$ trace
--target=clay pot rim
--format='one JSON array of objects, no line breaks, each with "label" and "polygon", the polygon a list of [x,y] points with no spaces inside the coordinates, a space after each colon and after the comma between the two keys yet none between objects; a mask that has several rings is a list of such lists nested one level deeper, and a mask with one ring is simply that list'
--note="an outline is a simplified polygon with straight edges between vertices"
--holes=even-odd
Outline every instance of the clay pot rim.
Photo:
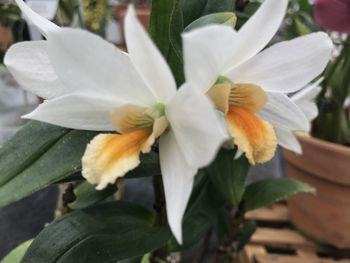
[{"label": "clay pot rim", "polygon": [[317,146],[330,151],[334,151],[345,155],[349,155],[350,158],[350,147],[334,143],[319,139],[315,137],[309,136],[297,136],[298,140],[304,143],[312,144],[313,145],[317,145]]}]

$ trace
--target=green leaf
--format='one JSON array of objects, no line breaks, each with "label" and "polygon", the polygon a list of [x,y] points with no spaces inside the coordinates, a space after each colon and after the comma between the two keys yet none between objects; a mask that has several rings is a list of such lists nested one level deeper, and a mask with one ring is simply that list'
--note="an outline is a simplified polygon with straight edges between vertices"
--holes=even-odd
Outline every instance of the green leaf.
[{"label": "green leaf", "polygon": [[135,257],[127,259],[121,260],[119,260],[115,263],[142,263],[142,258],[144,257],[140,256],[136,256],[138,257]]},{"label": "green leaf", "polygon": [[255,233],[256,229],[256,223],[253,221],[248,221],[244,222],[243,226],[239,234],[237,250],[240,251],[244,248],[246,244],[248,244],[253,234]]},{"label": "green leaf", "polygon": [[[66,132],[66,128],[62,133],[61,128],[51,125],[39,124],[39,129],[26,129],[15,136],[9,143],[11,147],[4,145],[5,151],[1,151],[1,157],[13,161],[13,163],[5,162],[1,159],[0,167],[5,173],[9,174],[7,169],[15,171],[10,173],[12,179],[4,183],[0,188],[0,206],[4,206],[19,200],[31,194],[78,172],[81,170],[81,158],[89,141],[98,133],[94,132],[80,131],[76,130]],[[18,164],[12,156],[18,156],[22,170],[11,168]],[[54,140],[51,136],[45,137],[48,132],[58,133]],[[45,147],[40,147],[36,146],[36,141]],[[24,135],[27,141],[25,143]],[[46,138],[46,140],[40,138],[42,137]],[[38,127],[36,123],[34,127]],[[33,131],[37,130],[37,134]],[[23,145],[19,145],[22,141]],[[46,126],[47,130],[43,129]]]},{"label": "green leaf", "polygon": [[150,21],[149,29],[149,33],[155,43],[165,58],[168,55],[170,46],[170,37],[169,39],[170,31],[170,26],[172,17],[171,16],[176,8],[177,0],[164,1],[160,0],[153,0]]},{"label": "green leaf", "polygon": [[[82,179],[81,174],[81,159],[85,151],[86,146],[99,132],[93,132],[67,129],[60,127],[36,121],[30,121],[6,143],[0,147],[0,207],[8,205],[21,199],[52,184],[77,180]],[[133,178],[158,175],[160,174],[159,158],[156,153],[152,152],[146,155],[141,155],[141,162],[140,166],[126,175],[125,178]]]},{"label": "green leaf", "polygon": [[61,138],[71,130],[35,121],[31,121],[21,129],[8,141],[4,145],[0,146],[0,187],[15,177],[29,166],[51,147]]},{"label": "green leaf", "polygon": [[182,15],[179,3],[179,0],[152,0],[152,8],[150,22],[149,32],[153,40],[167,61],[173,73],[175,78],[179,87],[184,81],[183,64],[181,46],[181,34],[184,28],[183,24]]},{"label": "green leaf", "polygon": [[23,257],[33,240],[29,240],[21,244],[9,253],[1,262],[2,263],[20,263]]},{"label": "green leaf", "polygon": [[225,206],[218,211],[216,220],[215,229],[216,234],[220,245],[221,244],[225,241],[225,240],[230,232],[231,223],[232,219],[232,215],[230,213],[229,208],[228,210]]},{"label": "green leaf", "polygon": [[30,263],[93,263],[114,262],[139,256],[141,256],[162,246],[169,240],[171,234],[168,229],[163,227],[153,226],[155,219],[149,211],[142,207],[131,203],[118,201],[120,202],[107,203],[94,207],[72,212],[61,219],[54,222],[43,230],[34,241],[23,258],[23,262]]},{"label": "green leaf", "polygon": [[233,12],[234,8],[235,2],[234,0],[182,0],[182,5],[184,25],[186,26],[190,24],[190,23],[203,16],[209,14],[221,12]]},{"label": "green leaf", "polygon": [[215,186],[218,192],[220,192],[225,198],[232,206],[237,206],[241,202],[245,189],[245,182],[250,170],[250,166],[247,160],[244,156],[236,160],[234,160],[235,151],[222,149],[219,153],[214,161],[207,169],[210,176],[211,181]]},{"label": "green leaf", "polygon": [[256,182],[249,185],[246,189],[244,196],[244,207],[246,211],[252,210],[270,205],[278,201],[283,200],[293,195],[300,193],[314,193],[315,189],[308,185],[302,182],[293,179],[287,178],[282,178],[278,179],[269,179]]},{"label": "green leaf", "polygon": [[237,20],[237,18],[235,14],[231,12],[222,12],[220,13],[216,13],[207,15],[200,18],[194,21],[185,28],[184,32],[187,32],[192,30],[198,28],[211,24],[219,24],[231,26],[233,28],[234,28]]},{"label": "green leaf", "polygon": [[293,25],[295,29],[296,33],[297,31],[298,36],[300,36],[312,33],[312,30],[302,21],[297,17],[296,16],[293,20]]},{"label": "green leaf", "polygon": [[140,157],[141,164],[135,169],[126,174],[125,177],[127,179],[137,178],[144,177],[160,175],[161,173],[160,167],[159,158],[158,154],[154,152],[151,152],[147,154],[142,154]]},{"label": "green leaf", "polygon": [[298,0],[298,3],[300,7],[300,10],[306,12],[310,15],[312,15],[313,9],[312,5],[311,5],[309,0]]},{"label": "green leaf", "polygon": [[219,210],[223,207],[224,203],[221,197],[215,193],[216,191],[210,181],[205,177],[206,175],[202,173],[198,179],[199,180],[195,185],[187,210],[184,216],[183,223],[183,243],[180,247],[174,239],[172,239],[169,246],[172,251],[178,251],[186,249],[191,247],[205,236],[209,230],[216,222],[217,217]]},{"label": "green leaf", "polygon": [[150,263],[150,254],[148,254],[144,255],[144,257],[142,259],[141,263]]},{"label": "green leaf", "polygon": [[105,188],[106,189],[100,190],[96,190],[94,185],[91,184],[86,181],[85,181],[80,184],[74,189],[74,193],[77,198],[74,202],[68,204],[68,207],[74,210],[76,210],[86,208],[96,204],[104,200],[115,193],[117,191],[117,187],[114,185],[110,185]]}]

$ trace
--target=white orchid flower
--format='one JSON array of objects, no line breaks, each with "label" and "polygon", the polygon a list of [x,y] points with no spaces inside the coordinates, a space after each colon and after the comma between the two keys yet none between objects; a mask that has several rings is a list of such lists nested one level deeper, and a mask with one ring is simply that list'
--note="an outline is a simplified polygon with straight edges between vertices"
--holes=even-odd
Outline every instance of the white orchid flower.
[{"label": "white orchid flower", "polygon": [[309,130],[309,123],[302,111],[285,93],[295,92],[305,86],[323,71],[331,56],[332,42],[326,33],[315,33],[277,44],[264,50],[263,49],[270,41],[277,31],[284,17],[288,4],[288,0],[266,0],[252,17],[244,25],[238,32],[227,26],[221,25],[212,25],[191,31],[183,35],[183,43],[186,81],[191,88],[201,90],[206,93],[216,105],[217,109],[224,113],[225,118],[229,131],[240,151],[244,152],[251,164],[266,162],[274,156],[279,137],[278,135],[279,129],[290,130]]},{"label": "white orchid flower", "polygon": [[[305,115],[309,123],[315,118],[316,118],[318,114],[318,110],[315,99],[321,90],[320,84],[323,80],[323,78],[317,79],[317,81],[298,92],[291,96],[290,98],[302,111]],[[295,152],[298,154],[302,154],[302,147],[297,139],[295,134],[296,130],[291,130],[280,128],[275,128],[279,143],[283,147],[290,150]],[[305,131],[305,132],[309,132],[310,129]]]},{"label": "white orchid flower", "polygon": [[60,28],[35,13],[20,0],[15,0],[21,9],[43,33],[47,41],[24,42],[13,45],[5,56],[5,64],[23,87],[48,100],[25,117],[69,128],[102,131],[117,131],[122,134],[101,134],[94,138],[87,147],[82,162],[82,174],[91,183],[97,185],[97,189],[102,189],[135,168],[140,164],[139,155],[150,151],[156,139],[159,138],[160,162],[165,192],[168,222],[179,244],[182,240],[182,218],[192,190],[194,177],[198,169],[208,165],[212,160],[225,138],[214,108],[206,96],[197,90],[183,86],[177,91],[175,81],[168,65],[137,19],[133,7],[129,7],[125,23],[126,40],[129,54],[120,51],[116,47],[91,33],[77,29]]}]

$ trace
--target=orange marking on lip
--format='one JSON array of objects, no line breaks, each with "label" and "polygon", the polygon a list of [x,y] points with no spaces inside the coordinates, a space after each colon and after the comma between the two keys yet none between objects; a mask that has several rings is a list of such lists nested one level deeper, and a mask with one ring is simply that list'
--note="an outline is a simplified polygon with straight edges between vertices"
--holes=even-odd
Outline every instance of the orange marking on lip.
[{"label": "orange marking on lip", "polygon": [[272,159],[274,155],[277,145],[277,141],[275,133],[273,128],[271,125],[254,114],[250,112],[245,109],[238,107],[230,106],[226,118],[229,128],[230,133],[234,139],[234,143],[245,153],[248,159],[252,164],[259,163],[263,163],[268,161]]}]

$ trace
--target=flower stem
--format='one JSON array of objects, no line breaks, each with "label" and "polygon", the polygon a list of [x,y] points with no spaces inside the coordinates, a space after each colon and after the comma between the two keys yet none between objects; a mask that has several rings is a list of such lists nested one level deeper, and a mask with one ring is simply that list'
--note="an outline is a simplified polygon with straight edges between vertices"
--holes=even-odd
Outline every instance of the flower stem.
[{"label": "flower stem", "polygon": [[[153,177],[153,185],[154,195],[155,199],[154,208],[157,213],[156,219],[155,221],[155,225],[159,226],[163,226],[167,224],[166,214],[165,203],[165,197],[162,179],[162,175],[158,175]],[[165,261],[165,260],[169,254],[167,247],[166,246],[158,249],[151,254],[151,262],[160,262]]]}]

